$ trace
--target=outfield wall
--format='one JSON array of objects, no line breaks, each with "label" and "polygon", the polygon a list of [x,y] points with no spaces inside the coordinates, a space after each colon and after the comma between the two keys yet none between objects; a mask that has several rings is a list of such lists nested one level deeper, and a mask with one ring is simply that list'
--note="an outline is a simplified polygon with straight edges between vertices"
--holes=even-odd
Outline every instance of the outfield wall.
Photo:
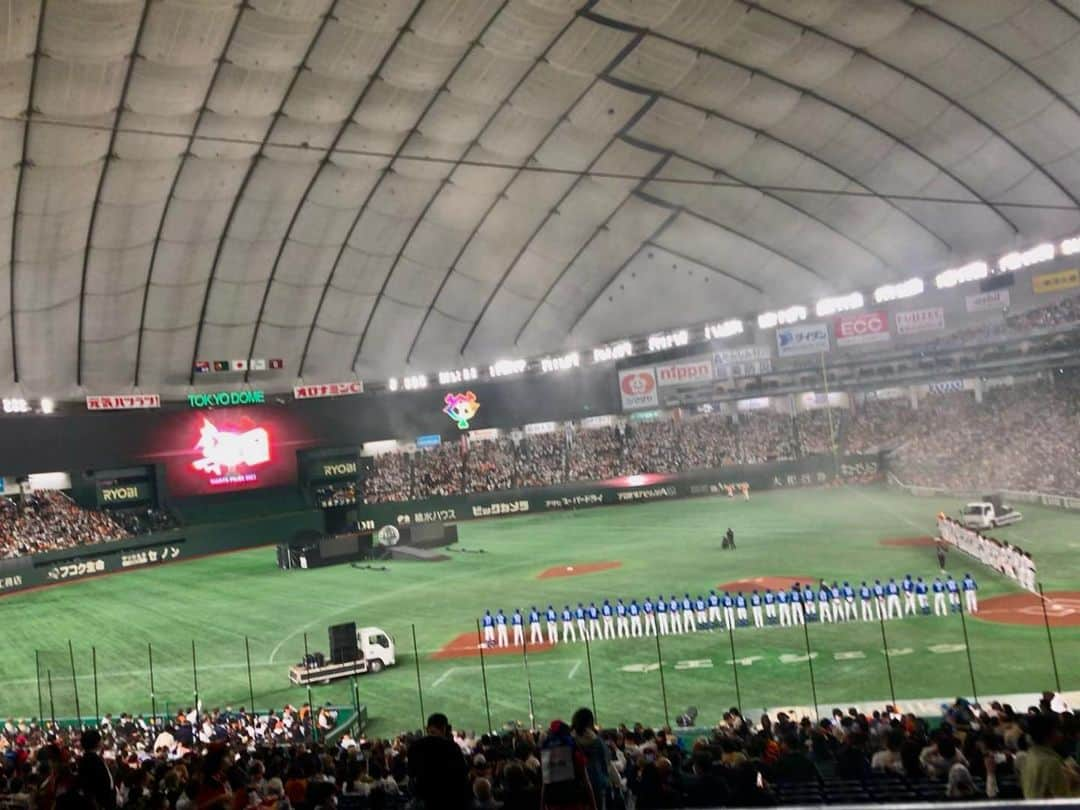
[{"label": "outfield wall", "polygon": [[[725,494],[727,485],[749,484],[751,492],[769,489],[827,485],[838,482],[856,483],[878,478],[881,467],[877,455],[839,456],[818,456],[800,460],[742,465],[677,474],[653,474],[626,476],[609,480],[358,506],[357,513],[364,529],[377,529],[385,525],[461,521],[492,517]],[[199,524],[133,538],[0,561],[0,595],[194,558],[201,556],[287,541],[298,531],[323,531],[323,513],[318,509],[279,512]],[[241,497],[236,510],[242,513],[251,505]],[[228,501],[219,498],[215,502],[224,513]]]},{"label": "outfield wall", "polygon": [[1075,511],[1080,510],[1080,498],[1052,494],[987,487],[979,491],[939,488],[906,484],[889,472],[889,482],[910,495],[926,497],[946,497],[981,499],[988,493],[998,494],[1011,503],[1027,503]]}]

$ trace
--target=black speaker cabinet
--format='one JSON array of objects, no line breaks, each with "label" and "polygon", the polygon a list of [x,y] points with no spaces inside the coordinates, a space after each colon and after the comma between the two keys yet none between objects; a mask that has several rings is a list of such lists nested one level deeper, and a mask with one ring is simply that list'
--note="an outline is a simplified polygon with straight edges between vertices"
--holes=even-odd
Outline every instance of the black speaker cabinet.
[{"label": "black speaker cabinet", "polygon": [[357,657],[356,623],[352,622],[336,625],[329,627],[329,644],[331,652],[332,663],[341,663],[353,660]]}]

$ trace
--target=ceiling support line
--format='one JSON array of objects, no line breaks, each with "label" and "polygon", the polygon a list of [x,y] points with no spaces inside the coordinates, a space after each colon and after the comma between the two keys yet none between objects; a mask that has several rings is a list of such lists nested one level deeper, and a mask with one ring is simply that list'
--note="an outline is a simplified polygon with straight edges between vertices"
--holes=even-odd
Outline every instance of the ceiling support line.
[{"label": "ceiling support line", "polygon": [[693,263],[715,274],[726,278],[750,289],[763,296],[765,292],[761,287],[713,265],[708,262],[651,240],[645,244],[667,253],[681,260]]},{"label": "ceiling support line", "polygon": [[[774,192],[750,182],[746,181],[727,170],[719,168],[711,164],[684,154],[676,150],[670,150],[673,156],[688,163],[731,179],[737,185],[757,192],[768,198],[777,202],[822,226],[874,258],[884,267],[891,267],[891,263],[863,243],[822,219],[801,207],[785,199]],[[633,136],[627,136],[623,139],[631,144],[639,147],[648,142]]]},{"label": "ceiling support line", "polygon": [[146,317],[156,261],[171,203],[175,198],[177,188],[187,162],[192,156],[192,149],[197,137],[211,98],[224,65],[228,63],[227,56],[247,5],[243,1],[236,6],[237,11],[201,103],[192,129],[188,137],[177,168],[164,201],[153,241],[141,305],[133,380],[133,386],[137,388],[141,382],[143,339],[146,332]]},{"label": "ceiling support line", "polygon": [[192,357],[189,366],[189,384],[194,384],[195,374],[195,364],[199,356],[204,325],[220,262],[236,214],[244,197],[247,187],[263,159],[267,143],[281,118],[297,83],[329,22],[335,18],[335,13],[340,0],[332,0],[331,4],[323,16],[298,65],[264,134],[258,150],[251,160],[229,209],[222,232],[217,242],[206,286],[197,326]]},{"label": "ceiling support line", "polygon": [[81,388],[83,379],[84,338],[87,285],[89,267],[97,216],[101,203],[101,197],[110,167],[115,159],[114,150],[119,130],[119,124],[127,106],[127,100],[136,64],[140,58],[140,49],[152,0],[144,0],[140,19],[133,43],[132,53],[124,80],[96,190],[87,230],[86,247],[83,253],[80,287],[77,332],[76,384]]},{"label": "ceiling support line", "polygon": [[31,67],[27,97],[26,111],[23,126],[21,152],[16,183],[12,213],[12,232],[10,246],[9,269],[9,294],[11,357],[13,381],[16,385],[20,382],[17,345],[16,308],[16,261],[18,252],[19,214],[26,171],[28,167],[28,149],[38,63],[39,58],[43,58],[42,43],[45,16],[49,0],[41,0],[35,37],[35,48],[31,58]]},{"label": "ceiling support line", "polygon": [[[447,185],[452,182],[453,175],[462,165],[470,150],[478,145],[500,113],[511,104],[512,99],[538,66],[545,63],[550,53],[577,19],[575,13],[555,35],[532,65],[523,73],[481,127],[477,134],[466,147],[458,160],[454,161],[445,181],[438,188],[421,215],[421,220]],[[510,184],[506,184],[482,215],[478,225],[471,230],[469,235],[450,263],[427,307],[406,354],[406,366],[410,362],[415,347],[434,309],[437,301],[478,228],[501,198]],[[391,276],[411,240],[414,228],[399,250],[390,271]],[[557,128],[561,120],[560,116],[541,141],[541,146]],[[359,346],[353,362],[354,368],[362,350],[366,331],[361,336]],[[510,182],[520,174],[515,171]],[[376,309],[382,299],[376,299]],[[531,158],[535,156],[537,150],[533,150]],[[597,0],[589,0],[590,5]]]},{"label": "ceiling support line", "polygon": [[[411,29],[412,24],[423,7],[425,0],[418,0],[409,16],[397,31],[392,41],[372,72],[367,83],[359,94],[351,109],[344,119],[312,175],[291,216],[288,226],[277,251],[263,293],[247,357],[253,357],[269,297],[286,247],[311,193],[326,167],[330,163],[335,150],[349,128],[371,90],[381,78],[381,73],[392,56],[403,38]],[[244,372],[243,382],[248,383],[251,369],[249,368]]]},{"label": "ceiling support line", "polygon": [[[604,76],[604,81],[614,81],[624,86],[643,92],[652,92],[661,100],[685,106],[707,117],[713,117],[753,133],[757,137],[764,138],[780,145],[825,168],[842,177],[850,183],[867,191],[856,194],[842,191],[814,191],[808,188],[769,186],[759,187],[778,192],[827,194],[831,196],[847,196],[870,197],[877,199],[892,208],[919,228],[952,253],[954,249],[949,242],[896,203],[894,199],[903,199],[915,201],[924,201],[908,195],[889,195],[880,193],[841,168],[788,141],[782,139],[764,130],[746,124],[711,108],[707,108],[692,102],[680,99],[662,91],[654,91],[644,86]],[[974,201],[966,201],[966,204],[979,204]]]},{"label": "ceiling support line", "polygon": [[[364,323],[350,367],[354,371],[360,358],[365,341],[381,302],[389,296],[386,291],[403,256],[417,230],[446,187],[452,183],[454,173],[468,152],[479,140],[506,103],[505,98],[484,122],[478,134],[464,149],[458,159],[449,169],[414,220],[395,255],[389,268],[385,275],[380,289]],[[478,37],[478,42],[506,7],[510,0],[504,0],[495,14]],[[515,83],[512,94],[521,84],[525,77]],[[526,76],[530,74],[536,63],[525,72]],[[544,52],[545,57],[550,48],[551,43]]]},{"label": "ceiling support line", "polygon": [[679,211],[673,209],[664,220],[636,250],[620,264],[575,318],[567,330],[568,335],[572,333],[584,318],[617,279],[629,264],[641,253],[645,246],[661,236],[679,215]]},{"label": "ceiling support line", "polygon": [[[648,174],[644,177],[628,192],[614,209],[594,229],[592,233],[565,264],[547,287],[545,291],[519,329],[514,338],[514,345],[517,346],[523,334],[553,292],[577,261],[592,244],[599,234],[610,229],[610,225],[617,214],[634,195],[638,191],[644,188],[667,164],[672,154],[668,153],[663,155],[654,165]],[[649,103],[649,108],[655,101],[654,97]],[[642,110],[642,116],[646,110]]]},{"label": "ceiling support line", "polygon": [[[702,54],[749,73],[759,75],[786,88],[834,109],[867,126],[918,157],[950,179],[990,210],[1017,235],[1021,230],[1002,211],[949,169],[913,145],[863,115],[808,88],[802,87],[759,68],[754,67],[706,48],[697,46],[650,29],[641,29],[648,35],[673,45],[685,48],[697,54]],[[609,24],[618,22],[596,12],[588,12],[587,17],[601,24]]]},{"label": "ceiling support line", "polygon": [[[466,60],[480,43],[485,34],[507,4],[505,0],[491,16],[477,35],[468,45],[440,84],[433,91],[432,95],[418,116],[415,125],[403,138],[361,203],[353,220],[339,248],[327,277],[308,331],[297,372],[302,379],[312,339],[328,294],[346,250],[362,219],[386,178],[395,171],[394,167],[414,134],[420,132],[425,119],[443,93],[448,91],[450,83]],[[388,274],[380,286],[376,300],[384,293],[389,280]],[[365,332],[374,310],[374,303],[364,328]]]},{"label": "ceiling support line", "polygon": [[1080,207],[1080,198],[1063,182],[1053,175],[1010,138],[980,115],[947,93],[899,66],[863,48],[855,46],[814,26],[806,24],[760,5],[760,0],[742,0],[754,10],[768,15],[813,34],[876,62],[937,96],[970,117],[1007,145],[1037,172],[1042,175],[1056,187],[1075,205]]},{"label": "ceiling support line", "polygon": [[[1075,115],[1080,117],[1080,109],[1063,94],[1016,59],[974,32],[931,10],[926,6],[921,5],[910,0],[898,0],[916,13],[921,13],[971,39],[1009,63],[1041,87]],[[1051,4],[1075,19],[1080,19],[1057,3],[1051,0]]]},{"label": "ceiling support line", "polygon": [[[808,265],[786,253],[734,227],[721,222],[707,215],[686,207],[678,205],[682,212],[711,226],[729,233],[783,259],[793,265],[813,276],[820,281],[829,281],[821,273]],[[638,196],[655,204],[662,202],[675,204],[647,192],[637,191]]]}]

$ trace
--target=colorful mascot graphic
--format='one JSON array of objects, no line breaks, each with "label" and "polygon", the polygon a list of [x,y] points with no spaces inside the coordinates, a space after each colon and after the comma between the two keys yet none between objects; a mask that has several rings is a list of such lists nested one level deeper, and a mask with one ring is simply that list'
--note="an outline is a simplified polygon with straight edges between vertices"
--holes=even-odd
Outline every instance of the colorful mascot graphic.
[{"label": "colorful mascot graphic", "polygon": [[192,462],[192,468],[211,476],[218,477],[242,474],[251,468],[267,463],[271,460],[269,435],[266,429],[261,427],[254,427],[244,430],[235,430],[231,428],[218,429],[208,418],[204,418],[200,432],[200,438],[194,448],[202,453],[202,457]]},{"label": "colorful mascot graphic", "polygon": [[451,420],[455,421],[459,429],[468,429],[470,421],[478,412],[480,405],[474,393],[468,390],[465,394],[448,393],[445,397],[445,406],[443,410]]}]

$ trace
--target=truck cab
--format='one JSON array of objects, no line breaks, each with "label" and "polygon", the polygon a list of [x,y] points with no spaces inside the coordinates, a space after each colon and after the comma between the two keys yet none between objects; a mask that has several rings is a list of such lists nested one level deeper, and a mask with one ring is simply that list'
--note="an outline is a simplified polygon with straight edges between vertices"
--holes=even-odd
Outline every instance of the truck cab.
[{"label": "truck cab", "polygon": [[1016,523],[1022,518],[1022,514],[994,498],[988,498],[984,500],[966,504],[961,511],[961,524],[967,528],[978,530],[983,530]]},{"label": "truck cab", "polygon": [[395,643],[391,636],[383,630],[377,627],[357,628],[357,649],[361,652],[361,657],[368,665],[371,672],[376,673],[387,667],[394,666],[396,662],[396,648]]}]

